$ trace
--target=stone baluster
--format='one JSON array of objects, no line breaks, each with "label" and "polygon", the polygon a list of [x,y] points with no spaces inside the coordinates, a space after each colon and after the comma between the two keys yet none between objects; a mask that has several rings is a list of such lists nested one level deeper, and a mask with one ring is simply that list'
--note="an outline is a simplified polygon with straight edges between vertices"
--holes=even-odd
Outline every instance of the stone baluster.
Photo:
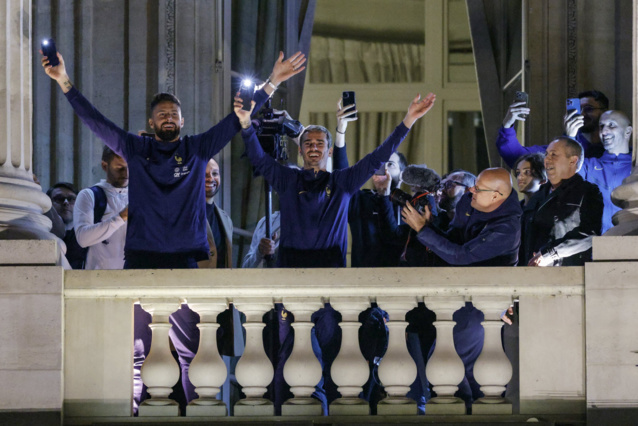
[{"label": "stone baluster", "polygon": [[341,348],[331,367],[331,377],[338,386],[338,390],[342,396],[330,405],[330,415],[366,415],[370,414],[368,402],[360,398],[359,395],[368,379],[370,374],[369,366],[361,351],[359,343],[359,331],[361,324],[358,320],[359,314],[370,306],[369,297],[340,297],[331,299],[331,306],[343,316],[340,325],[342,332]]},{"label": "stone baluster", "polygon": [[311,331],[314,325],[311,320],[311,315],[325,305],[317,298],[284,298],[283,302],[286,309],[294,314],[295,320],[292,324],[294,332],[294,341],[292,353],[285,363],[283,372],[286,383],[290,386],[294,397],[286,401],[282,406],[282,415],[313,415],[317,416],[322,415],[322,407],[320,401],[311,397],[311,396],[322,377],[322,367],[312,348]]},{"label": "stone baluster", "polygon": [[[7,1],[0,9],[0,21],[4,30],[0,33],[0,52],[5,64],[0,67],[0,79],[3,83],[0,93],[0,159],[0,196],[2,203],[0,210],[0,239],[55,239],[49,232],[52,222],[42,214],[51,208],[51,201],[33,180],[32,159],[32,113],[33,109],[32,90],[32,61],[35,56],[40,61],[32,40],[32,1]],[[58,86],[47,77],[48,83],[52,86]]]},{"label": "stone baluster", "polygon": [[152,338],[150,351],[141,368],[141,377],[143,382],[148,388],[148,393],[152,396],[140,404],[139,411],[139,416],[179,416],[179,406],[177,402],[168,398],[173,386],[178,382],[180,375],[180,367],[173,357],[170,349],[168,332],[172,326],[169,322],[169,316],[182,305],[179,300],[170,301],[165,299],[144,299],[140,301],[141,307],[152,315],[152,322],[149,326],[152,332]]},{"label": "stone baluster", "polygon": [[244,313],[247,319],[244,327],[246,331],[246,343],[244,351],[236,367],[235,374],[238,383],[242,386],[242,390],[246,397],[235,404],[234,411],[234,416],[274,416],[274,404],[267,399],[263,398],[267,386],[273,381],[274,369],[264,350],[263,339],[263,329],[265,325],[262,319],[264,314],[273,307],[272,299],[262,298],[240,298],[233,301],[235,308]]},{"label": "stone baluster", "polygon": [[388,348],[378,368],[378,374],[388,396],[377,405],[377,415],[417,415],[416,402],[406,396],[417,375],[417,369],[414,361],[408,351],[406,341],[406,328],[408,324],[405,320],[406,313],[417,306],[416,297],[385,297],[376,299],[378,306],[389,314],[389,321],[387,325],[389,332]]},{"label": "stone baluster", "polygon": [[426,406],[426,414],[466,414],[466,408],[464,402],[459,398],[453,396],[458,389],[458,384],[464,379],[465,373],[464,365],[455,349],[453,337],[453,329],[455,325],[452,314],[464,306],[464,298],[460,296],[438,297],[429,297],[425,300],[426,306],[436,314],[437,319],[434,323],[436,330],[436,338],[435,349],[426,366],[426,375],[429,382],[433,384],[433,390],[437,393],[437,397],[431,399]]},{"label": "stone baluster", "polygon": [[500,297],[478,296],[472,298],[472,302],[476,308],[483,312],[485,320],[482,324],[485,332],[484,343],[482,351],[474,365],[474,376],[485,396],[474,403],[472,409],[472,414],[512,414],[512,404],[508,402],[500,395],[505,391],[505,387],[512,377],[512,366],[502,347],[501,330],[502,326],[501,315],[503,311],[509,307],[512,302],[510,297]]},{"label": "stone baluster", "polygon": [[604,235],[607,236],[625,236],[638,235],[638,168],[634,167],[631,174],[623,180],[623,184],[617,187],[612,191],[611,196],[613,203],[622,209],[614,214],[612,218],[613,227],[608,230]]},{"label": "stone baluster", "polygon": [[189,308],[200,315],[200,321],[197,325],[200,331],[199,347],[196,355],[190,364],[189,373],[189,379],[195,387],[195,391],[200,397],[190,402],[186,410],[186,416],[227,416],[227,408],[224,402],[215,398],[226,379],[228,373],[224,362],[218,351],[217,342],[217,330],[219,326],[217,322],[217,316],[228,307],[225,299],[188,299]]}]

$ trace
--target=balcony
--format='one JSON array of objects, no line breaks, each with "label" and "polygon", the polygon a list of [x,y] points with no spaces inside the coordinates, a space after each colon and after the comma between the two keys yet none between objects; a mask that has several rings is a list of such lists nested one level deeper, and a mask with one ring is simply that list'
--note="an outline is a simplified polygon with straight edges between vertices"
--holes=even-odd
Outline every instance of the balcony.
[{"label": "balcony", "polygon": [[[638,246],[636,237],[604,237],[594,239],[594,262],[582,267],[546,268],[434,268],[366,269],[66,271],[55,265],[56,249],[52,241],[0,241],[1,368],[0,418],[43,424],[143,423],[148,424],[216,422],[326,424],[483,422],[513,424],[534,418],[545,424],[603,424],[612,412],[616,424],[635,417],[638,404],[638,337],[636,333],[638,292]],[[153,314],[154,337],[168,330],[167,316],[185,302],[200,315],[202,336],[196,361],[218,373],[201,376],[196,386],[201,386],[199,408],[186,407],[186,417],[178,417],[173,405],[158,393],[151,392],[151,402],[138,417],[132,417],[133,311],[136,302]],[[432,401],[426,405],[426,416],[417,416],[415,406],[405,399],[406,388],[416,377],[416,367],[405,346],[405,314],[422,301],[436,313],[437,346],[427,365],[427,375],[439,397],[451,396],[462,372],[452,340],[452,314],[468,300],[484,313],[485,342],[474,373],[488,400],[474,403],[470,416],[458,404]],[[295,348],[287,363],[286,380],[293,381],[296,404],[290,404],[281,417],[270,417],[273,408],[265,400],[257,404],[272,376],[272,368],[263,350],[262,315],[280,301],[295,315]],[[321,417],[308,399],[318,364],[310,347],[310,315],[328,301],[342,315],[342,344],[331,373],[343,397],[330,405],[330,417]],[[245,314],[246,348],[235,373],[248,399],[238,401],[232,418],[210,396],[225,376],[212,334],[203,331],[216,329],[214,318],[230,303]],[[357,344],[358,314],[374,302],[389,313],[389,345],[378,371],[388,396],[374,417],[356,400],[361,386],[367,379],[367,366]],[[509,379],[511,366],[500,345],[501,313],[515,298],[519,300],[519,365],[519,398],[504,401],[500,396]],[[152,349],[158,355],[145,361],[153,366],[155,388],[174,385],[171,373],[177,366],[170,356],[168,338],[155,338]]]}]

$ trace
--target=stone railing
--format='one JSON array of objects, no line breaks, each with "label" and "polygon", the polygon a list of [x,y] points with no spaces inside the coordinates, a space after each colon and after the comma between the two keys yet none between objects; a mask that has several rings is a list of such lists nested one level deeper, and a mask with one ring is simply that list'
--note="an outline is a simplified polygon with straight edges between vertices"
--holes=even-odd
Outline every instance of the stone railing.
[{"label": "stone railing", "polygon": [[[186,408],[186,416],[227,416],[227,410],[214,399],[228,372],[217,351],[215,317],[231,303],[245,315],[246,347],[234,373],[246,397],[234,406],[234,416],[274,416],[273,404],[262,397],[273,377],[273,368],[265,353],[262,338],[262,316],[280,301],[294,316],[294,350],[285,365],[284,376],[295,397],[282,409],[282,415],[321,415],[321,409],[309,398],[322,372],[310,345],[311,314],[328,302],[341,314],[342,345],[330,373],[342,397],[330,404],[330,415],[369,415],[368,404],[357,397],[370,372],[358,346],[358,314],[375,302],[388,313],[389,345],[379,367],[379,376],[388,397],[379,404],[377,415],[416,415],[415,403],[405,396],[418,371],[405,345],[405,314],[422,301],[436,314],[437,343],[425,370],[437,396],[426,405],[426,414],[465,414],[465,405],[452,397],[465,373],[452,341],[453,313],[469,301],[484,313],[484,348],[474,367],[474,375],[486,397],[473,405],[472,414],[582,414],[585,410],[585,337],[584,310],[585,268],[421,268],[365,269],[65,271],[64,278],[64,377],[64,420],[132,416],[133,362],[133,309],[136,302],[152,315],[153,345],[141,373],[152,397],[141,408],[139,415],[178,416],[174,403],[167,398],[167,391],[177,382],[178,366],[170,354],[167,317],[184,303],[201,316],[199,352],[191,364],[190,378],[200,396]],[[513,370],[501,347],[501,314],[516,298],[520,300],[520,400],[508,401],[500,398]]]}]

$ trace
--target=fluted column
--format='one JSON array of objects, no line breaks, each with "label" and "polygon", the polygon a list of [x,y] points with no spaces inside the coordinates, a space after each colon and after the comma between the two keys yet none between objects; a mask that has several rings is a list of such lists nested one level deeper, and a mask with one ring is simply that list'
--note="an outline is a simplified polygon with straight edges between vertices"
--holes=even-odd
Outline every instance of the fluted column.
[{"label": "fluted column", "polygon": [[337,385],[341,397],[333,402],[330,407],[330,415],[366,415],[370,413],[368,402],[358,397],[370,375],[368,364],[362,354],[359,343],[359,331],[361,324],[358,320],[359,314],[371,305],[368,297],[333,297],[330,301],[333,308],[342,314],[342,321],[340,325],[342,332],[341,348],[331,367],[331,376]]},{"label": "fluted column", "polygon": [[152,396],[140,404],[139,411],[139,416],[179,416],[179,406],[177,402],[168,398],[173,386],[178,382],[180,375],[180,367],[173,357],[170,349],[168,332],[172,326],[169,322],[169,315],[180,308],[181,304],[179,300],[172,301],[164,299],[145,299],[140,301],[141,307],[152,315],[152,322],[149,326],[152,331],[152,338],[150,351],[141,368],[141,375],[143,383],[148,387],[148,393]]},{"label": "fluted column", "polygon": [[512,377],[512,366],[502,347],[501,332],[502,325],[501,316],[502,312],[512,304],[511,298],[503,297],[476,296],[471,300],[475,307],[484,313],[485,320],[482,324],[485,332],[484,343],[482,351],[474,365],[474,376],[485,396],[474,403],[472,410],[473,414],[512,414],[512,405],[500,395],[505,391],[505,387]]},{"label": "fluted column", "polygon": [[242,386],[242,390],[246,397],[235,404],[234,411],[234,416],[274,416],[274,404],[263,396],[267,387],[273,379],[274,369],[264,350],[263,339],[263,329],[265,325],[262,319],[264,314],[273,307],[272,299],[264,298],[238,298],[233,301],[234,306],[246,316],[244,327],[246,331],[246,343],[244,351],[236,367],[235,374],[238,383]]},{"label": "fluted column", "polygon": [[325,305],[317,298],[299,298],[284,298],[283,302],[286,309],[294,314],[296,320],[291,324],[294,331],[294,341],[292,353],[284,365],[284,378],[294,396],[282,405],[282,415],[322,415],[322,407],[320,401],[311,397],[311,396],[322,377],[322,367],[312,348],[311,331],[314,325],[311,320],[311,315]]},{"label": "fluted column", "polygon": [[51,239],[56,238],[48,232],[51,228],[51,221],[41,214],[51,208],[51,201],[42,191],[39,185],[33,182],[32,173],[32,60],[37,43],[32,41],[31,17],[32,11],[31,0],[14,0],[6,2],[0,9],[0,21],[4,30],[0,32],[0,55],[3,59],[3,65],[0,69],[0,79],[3,83],[0,87],[0,174],[0,239]]},{"label": "fluted column", "polygon": [[416,297],[384,297],[377,299],[377,305],[389,314],[389,321],[387,325],[389,332],[388,348],[378,368],[379,378],[388,396],[377,405],[377,413],[381,415],[417,415],[417,409],[415,401],[406,396],[417,375],[416,365],[407,348],[406,337],[406,328],[408,324],[405,320],[406,313],[417,306]]},{"label": "fluted column", "polygon": [[433,389],[438,395],[427,402],[426,409],[426,414],[466,414],[465,403],[459,398],[453,396],[458,389],[458,385],[463,379],[465,375],[464,365],[454,346],[453,331],[455,324],[453,317],[454,312],[463,307],[465,302],[462,296],[443,297],[428,297],[425,302],[429,309],[435,312],[437,319],[434,323],[436,330],[436,338],[435,349],[426,366],[426,376],[433,385]]},{"label": "fluted column", "polygon": [[200,315],[200,321],[197,326],[200,330],[200,337],[198,351],[190,365],[189,372],[189,379],[195,387],[195,391],[200,397],[190,402],[186,410],[186,416],[227,416],[227,408],[224,402],[215,398],[226,380],[227,372],[226,366],[218,351],[216,334],[219,327],[217,316],[228,307],[225,299],[188,299],[189,308]]}]

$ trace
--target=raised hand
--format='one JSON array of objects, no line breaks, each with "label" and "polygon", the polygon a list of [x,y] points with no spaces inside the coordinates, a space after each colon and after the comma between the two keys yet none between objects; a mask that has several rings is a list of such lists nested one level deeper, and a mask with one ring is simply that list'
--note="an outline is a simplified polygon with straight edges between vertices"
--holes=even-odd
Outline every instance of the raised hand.
[{"label": "raised hand", "polygon": [[401,215],[405,223],[407,224],[418,233],[424,227],[430,223],[432,219],[430,210],[429,206],[425,206],[424,213],[421,213],[414,208],[410,203],[406,203],[405,207],[401,211]]},{"label": "raised hand", "polygon": [[406,115],[403,122],[406,127],[411,128],[414,123],[419,119],[425,115],[432,107],[436,99],[436,94],[430,93],[422,100],[419,93],[410,104]]},{"label": "raised hand", "polygon": [[276,86],[293,76],[301,72],[306,68],[302,65],[306,62],[305,54],[299,51],[284,61],[284,53],[280,52],[277,60],[274,65],[272,72],[269,78],[272,83]]},{"label": "raised hand", "polygon": [[377,194],[384,196],[390,195],[390,191],[392,179],[387,169],[384,164],[385,171],[385,175],[381,175],[373,174],[372,179],[373,185]]},{"label": "raised hand", "polygon": [[524,101],[520,102],[516,102],[510,105],[508,109],[507,113],[502,123],[504,128],[509,128],[513,126],[516,121],[525,121],[530,112],[530,108],[526,107]]},{"label": "raised hand", "polygon": [[[57,51],[57,56],[59,60],[59,64],[54,67],[50,65],[47,57],[43,55],[41,59],[41,63],[44,69],[46,74],[58,83],[63,90],[64,93],[66,93],[71,89],[72,85],[66,71],[65,64],[62,55]],[[42,49],[39,53],[43,54]]]},{"label": "raised hand", "polygon": [[584,124],[584,116],[581,114],[576,114],[576,110],[572,111],[572,112],[565,114],[564,119],[564,128],[565,134],[573,138],[577,135],[578,131]]},{"label": "raised hand", "polygon": [[238,118],[243,129],[247,129],[251,124],[251,115],[255,105],[255,101],[251,101],[251,107],[250,111],[243,110],[243,102],[240,96],[240,92],[237,92],[234,98],[234,111]]},{"label": "raised hand", "polygon": [[349,105],[345,107],[342,106],[342,98],[339,98],[337,105],[337,128],[339,132],[345,132],[348,124],[348,122],[355,121],[359,118],[356,116],[357,112],[355,104]]}]

